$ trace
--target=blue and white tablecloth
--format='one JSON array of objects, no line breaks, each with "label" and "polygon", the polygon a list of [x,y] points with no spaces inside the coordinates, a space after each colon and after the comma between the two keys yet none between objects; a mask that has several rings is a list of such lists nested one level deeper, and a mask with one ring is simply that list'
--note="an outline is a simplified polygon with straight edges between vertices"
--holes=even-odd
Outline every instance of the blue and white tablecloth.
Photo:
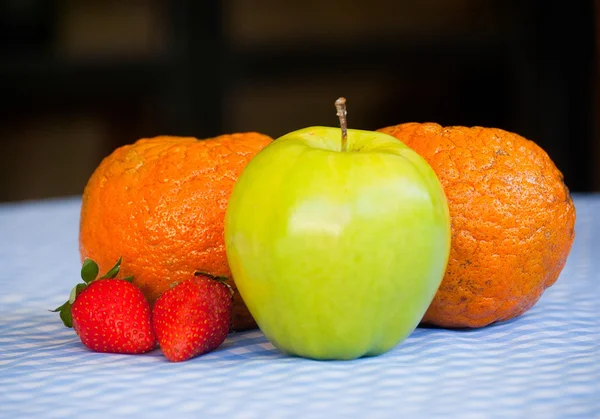
[{"label": "blue and white tablecloth", "polygon": [[545,293],[537,305],[519,319],[477,330],[459,331],[419,328],[393,351],[378,357],[342,362],[322,362],[283,356],[257,331],[232,334],[219,350],[183,363],[168,363],[158,350],[143,356],[92,353],[84,348],[72,330],[63,327],[56,314],[47,310],[62,304],[79,275],[78,226],[80,201],[78,197],[0,205],[0,418],[111,418],[118,417],[151,418],[223,417],[240,418],[600,418],[600,195],[576,195],[577,235],[570,258],[557,283]]}]

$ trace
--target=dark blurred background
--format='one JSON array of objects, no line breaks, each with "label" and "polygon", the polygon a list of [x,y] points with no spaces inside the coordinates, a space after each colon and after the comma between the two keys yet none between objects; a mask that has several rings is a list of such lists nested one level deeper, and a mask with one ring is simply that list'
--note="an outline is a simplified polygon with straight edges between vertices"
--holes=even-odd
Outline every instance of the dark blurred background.
[{"label": "dark blurred background", "polygon": [[519,133],[541,144],[563,172],[572,191],[600,191],[600,163],[597,5],[591,0],[558,1],[476,0],[361,0],[232,0],[226,1],[0,0],[0,175],[0,202],[79,194],[96,165],[117,146],[156,134],[189,135],[201,138],[236,131],[258,131],[274,136],[310,125],[337,125],[333,102],[340,94],[348,98],[350,126],[370,130],[407,121],[431,121],[446,125],[478,125],[499,127]]}]

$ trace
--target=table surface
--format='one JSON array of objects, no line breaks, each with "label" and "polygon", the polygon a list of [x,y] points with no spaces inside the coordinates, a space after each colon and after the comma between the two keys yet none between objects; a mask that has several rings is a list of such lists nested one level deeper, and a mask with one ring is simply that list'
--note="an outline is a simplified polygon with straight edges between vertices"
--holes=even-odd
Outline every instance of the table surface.
[{"label": "table surface", "polygon": [[556,284],[546,291],[536,306],[518,319],[472,331],[417,328],[409,338],[385,355],[351,361],[317,361],[281,355],[258,330],[230,335],[219,350],[183,363],[168,363],[158,350],[142,356],[92,353],[84,348],[73,331],[62,326],[56,313],[47,311],[61,304],[79,276],[78,229],[80,197],[13,203],[0,205],[0,381],[0,418],[119,417],[163,418],[170,413],[179,418],[191,416],[261,418],[357,417],[532,418],[600,418],[599,288],[600,284],[600,195],[574,195],[577,212],[576,239],[568,262]]}]

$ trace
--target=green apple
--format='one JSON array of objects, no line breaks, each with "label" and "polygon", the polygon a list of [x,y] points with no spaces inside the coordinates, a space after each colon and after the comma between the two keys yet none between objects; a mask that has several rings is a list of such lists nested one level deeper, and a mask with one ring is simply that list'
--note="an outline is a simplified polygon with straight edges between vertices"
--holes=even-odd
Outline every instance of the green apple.
[{"label": "green apple", "polygon": [[417,327],[440,284],[445,271],[450,249],[450,222],[446,198],[434,171],[421,157],[395,138],[383,133],[349,129],[343,147],[339,128],[309,127],[280,137],[259,152],[245,168],[237,181],[229,201],[225,221],[225,239],[227,256],[237,288],[260,329],[275,347],[288,354],[316,359],[351,359],[382,354],[399,344]]}]

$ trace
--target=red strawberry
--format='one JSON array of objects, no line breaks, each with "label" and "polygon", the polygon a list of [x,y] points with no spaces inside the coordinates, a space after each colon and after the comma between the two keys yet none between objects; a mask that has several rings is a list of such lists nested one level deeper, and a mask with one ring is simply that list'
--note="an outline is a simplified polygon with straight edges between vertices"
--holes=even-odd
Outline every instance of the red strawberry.
[{"label": "red strawberry", "polygon": [[107,274],[97,279],[98,265],[90,259],[86,259],[82,267],[81,275],[84,282],[75,286],[68,301],[53,311],[60,311],[60,316],[67,327],[73,327],[83,344],[90,349],[97,352],[105,352],[135,354],[144,353],[154,349],[156,345],[156,339],[151,326],[151,311],[150,306],[140,289],[131,283],[131,277],[123,279],[114,279],[120,270],[121,258],[117,263]]},{"label": "red strawberry", "polygon": [[196,273],[196,277],[188,279],[177,284],[163,293],[155,303],[152,314],[152,324],[159,344],[166,358],[174,362],[184,361],[199,355],[212,351],[221,345],[226,338],[230,329],[232,301],[232,292],[230,287],[223,282],[223,278],[217,277],[202,273]]}]

